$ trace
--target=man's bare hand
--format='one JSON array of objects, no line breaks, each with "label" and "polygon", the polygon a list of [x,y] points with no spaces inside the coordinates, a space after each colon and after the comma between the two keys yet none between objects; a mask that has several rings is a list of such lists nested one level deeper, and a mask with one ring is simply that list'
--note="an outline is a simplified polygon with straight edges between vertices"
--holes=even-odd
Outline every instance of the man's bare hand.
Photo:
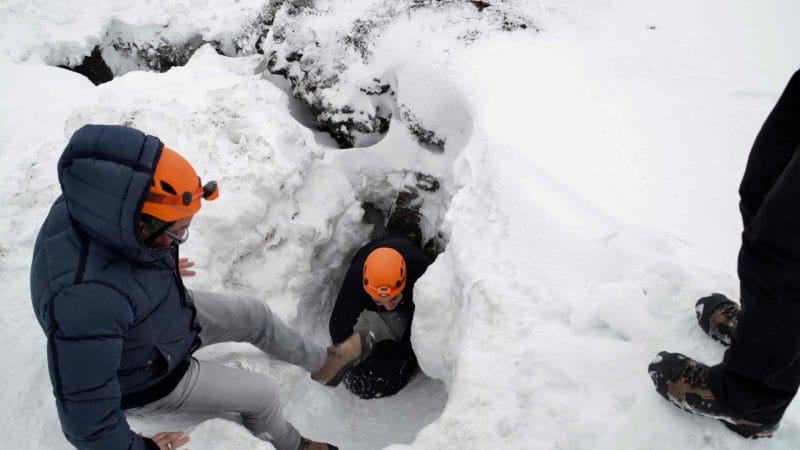
[{"label": "man's bare hand", "polygon": [[188,269],[194,266],[194,262],[187,258],[179,258],[178,267],[180,275],[185,277],[194,276],[197,272]]},{"label": "man's bare hand", "polygon": [[182,432],[161,432],[149,438],[158,445],[160,450],[176,450],[190,441],[190,437]]}]

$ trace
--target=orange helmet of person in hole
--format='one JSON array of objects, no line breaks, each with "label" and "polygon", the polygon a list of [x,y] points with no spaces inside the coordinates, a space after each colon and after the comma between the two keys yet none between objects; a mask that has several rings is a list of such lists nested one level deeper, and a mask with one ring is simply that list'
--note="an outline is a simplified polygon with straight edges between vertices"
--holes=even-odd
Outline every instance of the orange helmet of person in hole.
[{"label": "orange helmet of person in hole", "polygon": [[199,177],[191,164],[175,151],[165,146],[162,151],[154,172],[151,186],[142,209],[142,214],[147,214],[165,222],[172,222],[189,217],[197,213],[201,207],[201,198],[210,201],[216,199],[219,193],[216,181],[212,181],[202,185]]},{"label": "orange helmet of person in hole", "polygon": [[369,254],[364,264],[363,271],[363,286],[366,292],[374,299],[389,299],[394,297],[402,292],[405,286],[406,278],[406,264],[404,259],[400,253],[394,249],[386,247],[382,247],[374,250]]}]

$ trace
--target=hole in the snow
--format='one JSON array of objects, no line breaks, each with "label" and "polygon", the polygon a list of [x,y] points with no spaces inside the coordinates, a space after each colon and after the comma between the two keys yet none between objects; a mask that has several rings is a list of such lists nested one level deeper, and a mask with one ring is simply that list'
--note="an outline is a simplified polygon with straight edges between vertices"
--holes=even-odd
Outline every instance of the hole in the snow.
[{"label": "hole in the snow", "polygon": [[63,65],[57,66],[66,69],[71,70],[85,76],[96,85],[98,85],[110,81],[114,78],[114,74],[104,60],[99,46],[96,46],[93,50],[90,55],[84,58],[81,64],[73,67]]},{"label": "hole in the snow", "polygon": [[[288,420],[300,429],[313,431],[315,436],[343,448],[362,450],[381,448],[394,444],[410,444],[420,430],[437,419],[443,411],[448,397],[446,386],[442,381],[428,377],[419,368],[406,386],[392,396],[365,400],[350,392],[343,384],[333,390],[306,380],[295,386],[288,398],[285,411]],[[402,221],[407,220],[421,222],[422,205],[430,196],[439,194],[440,183],[435,177],[421,173],[413,173],[406,177],[414,182],[390,191],[394,193],[375,197],[361,203],[364,212],[361,222],[372,226],[372,232],[347,253],[351,257],[363,244],[386,234],[388,230],[403,233]],[[323,327],[326,332],[332,306],[326,307],[319,298],[302,301],[298,313],[298,320],[317,328]],[[349,256],[332,278],[325,281],[325,285],[334,287],[319,294],[323,298],[335,298],[350,263]],[[434,259],[445,246],[440,237],[419,236],[418,231],[416,237],[411,233],[410,238],[421,237],[426,244],[425,251]]]}]

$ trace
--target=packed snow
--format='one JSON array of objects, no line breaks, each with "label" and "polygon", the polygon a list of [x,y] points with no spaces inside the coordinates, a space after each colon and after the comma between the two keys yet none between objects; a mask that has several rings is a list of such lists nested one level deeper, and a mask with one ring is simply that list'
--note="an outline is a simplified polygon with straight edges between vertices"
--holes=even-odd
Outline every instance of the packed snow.
[{"label": "packed snow", "polygon": [[[715,421],[683,413],[656,395],[646,367],[659,350],[679,351],[711,364],[721,361],[724,348],[703,334],[695,322],[694,300],[713,291],[737,298],[736,257],[741,233],[737,189],[752,141],[792,73],[800,67],[800,4],[793,0],[560,1],[319,0],[315,1],[83,1],[8,0],[0,4],[0,130],[0,306],[0,428],[7,448],[70,449],[60,430],[47,370],[44,336],[33,315],[27,286],[34,236],[59,192],[55,163],[72,133],[85,123],[127,124],[157,137],[189,158],[202,178],[219,181],[221,198],[204,206],[181,253],[197,262],[198,275],[185,280],[189,288],[255,294],[312,340],[328,345],[327,319],[350,256],[369,239],[373,227],[362,220],[364,202],[388,208],[399,189],[415,183],[417,172],[438,179],[440,189],[423,194],[423,233],[447,245],[416,286],[413,341],[423,372],[395,397],[361,401],[343,388],[320,387],[301,369],[269,358],[248,344],[221,344],[201,350],[196,356],[270,375],[280,386],[287,417],[304,435],[349,449],[407,448],[588,449],[791,449],[800,441],[800,409],[793,403],[774,438],[756,443],[740,438]],[[117,78],[98,87],[81,75],[55,66],[79,64],[96,47],[120,39],[130,42],[188,42],[197,35],[205,42],[185,65],[159,73],[109,50],[103,53]],[[189,433],[191,449],[273,448],[250,435],[234,418],[165,415],[129,418],[134,429],[146,435],[175,429]],[[339,149],[333,137],[316,130],[308,104],[329,106],[330,119],[349,123],[379,116],[389,121],[388,131],[352,131],[355,148]],[[267,14],[275,19],[258,55],[251,40],[256,19]],[[390,86],[387,96],[364,95],[375,79]],[[302,47],[305,73],[285,57]],[[436,136],[434,148],[420,137],[420,128]],[[370,23],[363,35],[343,35]],[[278,72],[296,77],[292,86]]]}]

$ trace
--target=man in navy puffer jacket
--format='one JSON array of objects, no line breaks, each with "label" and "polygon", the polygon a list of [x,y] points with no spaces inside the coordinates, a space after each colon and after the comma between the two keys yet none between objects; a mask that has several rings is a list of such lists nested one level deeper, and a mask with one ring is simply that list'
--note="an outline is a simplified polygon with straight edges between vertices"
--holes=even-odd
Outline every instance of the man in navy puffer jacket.
[{"label": "man in navy puffer jacket", "polygon": [[269,378],[259,374],[194,359],[190,356],[199,346],[226,341],[249,342],[277,358],[315,372],[324,367],[334,377],[361,357],[359,335],[327,351],[302,337],[275,316],[261,300],[185,290],[181,277],[188,260],[178,258],[178,245],[188,238],[188,227],[202,200],[213,200],[218,193],[215,181],[202,186],[193,168],[180,155],[166,147],[156,138],[123,126],[87,125],[75,132],[57,164],[62,194],[54,203],[36,241],[31,272],[31,295],[36,316],[47,337],[48,363],[62,429],[69,442],[81,449],[175,449],[189,441],[181,432],[159,433],[148,439],[131,431],[123,410],[219,413],[238,411],[246,428],[281,449],[335,447],[307,440],[283,419],[277,388]]}]

